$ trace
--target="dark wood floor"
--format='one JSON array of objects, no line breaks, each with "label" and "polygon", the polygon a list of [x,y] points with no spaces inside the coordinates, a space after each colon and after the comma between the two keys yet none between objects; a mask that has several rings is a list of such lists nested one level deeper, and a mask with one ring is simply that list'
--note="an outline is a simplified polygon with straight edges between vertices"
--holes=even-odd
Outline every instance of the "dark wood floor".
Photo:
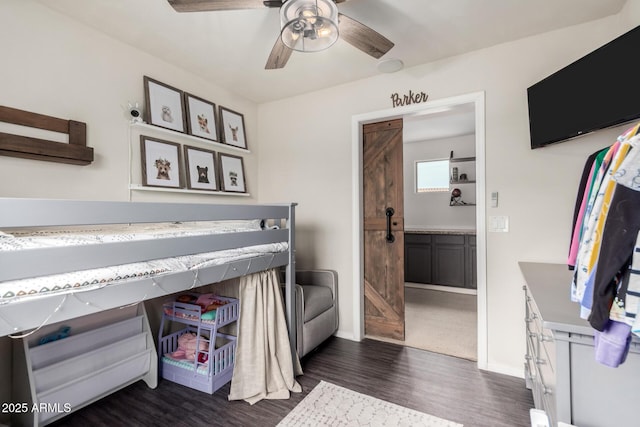
[{"label": "dark wood floor", "polygon": [[356,342],[332,337],[325,344],[302,360],[304,375],[298,378],[304,393],[294,394],[290,400],[262,401],[252,406],[244,402],[228,402],[229,385],[224,386],[212,396],[160,379],[157,389],[151,390],[141,381],[64,418],[53,425],[58,426],[170,426],[174,427],[215,426],[274,426],[322,380],[410,408],[461,423],[466,427],[530,427],[528,410],[533,406],[531,393],[521,379],[477,370],[474,362],[397,345],[370,340]]}]

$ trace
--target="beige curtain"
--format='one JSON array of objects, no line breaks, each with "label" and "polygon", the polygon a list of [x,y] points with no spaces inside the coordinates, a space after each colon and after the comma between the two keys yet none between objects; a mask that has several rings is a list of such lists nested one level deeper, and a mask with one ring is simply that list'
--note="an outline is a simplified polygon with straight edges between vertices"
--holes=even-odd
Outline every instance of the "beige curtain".
[{"label": "beige curtain", "polygon": [[244,400],[252,404],[264,399],[288,399],[291,392],[302,392],[301,386],[295,379],[295,375],[301,375],[302,371],[298,358],[292,361],[291,351],[284,312],[284,307],[277,274],[274,269],[242,277],[240,281],[240,315],[238,326],[236,360],[231,385],[229,400]]}]

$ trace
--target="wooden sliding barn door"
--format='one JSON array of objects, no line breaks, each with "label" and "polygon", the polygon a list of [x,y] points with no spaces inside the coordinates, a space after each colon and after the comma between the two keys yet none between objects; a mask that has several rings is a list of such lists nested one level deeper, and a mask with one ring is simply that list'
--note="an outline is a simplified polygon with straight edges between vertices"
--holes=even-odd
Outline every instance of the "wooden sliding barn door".
[{"label": "wooden sliding barn door", "polygon": [[404,340],[404,264],[403,203],[403,170],[402,119],[388,121],[364,125],[363,130],[364,257],[364,288],[365,335]]}]

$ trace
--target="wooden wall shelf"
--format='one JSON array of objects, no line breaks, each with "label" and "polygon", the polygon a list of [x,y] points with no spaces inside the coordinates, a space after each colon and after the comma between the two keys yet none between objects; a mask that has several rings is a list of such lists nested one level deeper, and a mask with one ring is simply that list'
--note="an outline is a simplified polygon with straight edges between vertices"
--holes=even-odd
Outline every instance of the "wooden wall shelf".
[{"label": "wooden wall shelf", "polygon": [[22,126],[47,130],[69,135],[68,144],[49,140],[0,132],[0,155],[37,160],[79,165],[87,165],[93,162],[94,157],[93,148],[86,146],[86,123],[58,118],[4,106],[0,106],[0,122],[4,122]]}]

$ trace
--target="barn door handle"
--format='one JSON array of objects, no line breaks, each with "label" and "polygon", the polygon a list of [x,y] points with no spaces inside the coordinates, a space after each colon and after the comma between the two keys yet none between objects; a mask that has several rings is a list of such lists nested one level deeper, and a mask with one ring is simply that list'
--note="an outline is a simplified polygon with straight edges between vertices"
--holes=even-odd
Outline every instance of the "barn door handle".
[{"label": "barn door handle", "polygon": [[395,240],[395,238],[391,232],[391,219],[394,214],[395,213],[393,208],[390,207],[386,209],[386,229],[387,227],[386,234],[386,241],[389,243],[393,243]]}]

